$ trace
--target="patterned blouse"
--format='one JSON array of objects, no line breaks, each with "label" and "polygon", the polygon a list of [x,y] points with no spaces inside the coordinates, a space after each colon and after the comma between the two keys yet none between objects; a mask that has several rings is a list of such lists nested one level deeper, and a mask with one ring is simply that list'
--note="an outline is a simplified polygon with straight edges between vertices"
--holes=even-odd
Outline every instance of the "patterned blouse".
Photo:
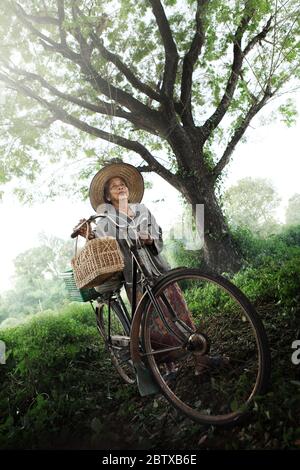
[{"label": "patterned blouse", "polygon": [[121,226],[120,230],[108,217],[99,218],[97,225],[94,231],[96,239],[108,236],[112,236],[118,240],[124,259],[125,266],[123,273],[127,287],[131,287],[132,282],[132,269],[131,254],[127,243],[124,236],[124,232],[127,232],[131,239],[135,239],[135,233],[132,227],[137,227],[137,233],[150,236],[153,240],[153,244],[145,246],[139,249],[139,255],[143,263],[154,278],[171,269],[171,268],[161,253],[163,247],[162,230],[149,210],[144,204],[128,204],[134,215],[130,217],[123,213],[116,210],[112,204],[106,203],[97,208],[97,214],[104,214],[110,217]]}]

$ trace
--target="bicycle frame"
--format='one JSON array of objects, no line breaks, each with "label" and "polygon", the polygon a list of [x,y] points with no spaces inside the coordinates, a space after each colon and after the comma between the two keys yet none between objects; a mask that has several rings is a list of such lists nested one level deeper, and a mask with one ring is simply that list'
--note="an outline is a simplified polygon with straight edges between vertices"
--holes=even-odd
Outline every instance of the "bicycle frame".
[{"label": "bicycle frame", "polygon": [[[184,323],[179,319],[165,296],[162,299],[167,306],[172,320],[176,325],[177,329],[183,334],[181,336],[175,331],[171,329],[165,318],[164,314],[159,303],[153,294],[152,289],[156,282],[155,282],[140,258],[137,250],[142,247],[141,246],[136,229],[136,226],[128,226],[126,227],[134,230],[136,246],[131,240],[128,234],[128,230],[127,229],[125,239],[131,253],[132,259],[132,281],[131,304],[131,319],[134,318],[137,305],[137,275],[139,271],[141,274],[141,281],[144,288],[149,297],[152,304],[156,309],[162,321],[168,332],[178,337],[178,339],[187,341],[190,335],[193,331]],[[125,304],[124,306],[126,310]]]},{"label": "bicycle frame", "polygon": [[[153,291],[168,274],[175,271],[171,270],[167,273],[162,274],[159,278],[154,280],[139,256],[138,251],[142,246],[138,236],[137,226],[132,224],[120,225],[110,216],[106,214],[100,214],[92,216],[84,223],[89,222],[101,217],[107,218],[120,229],[126,229],[124,238],[131,253],[132,261],[132,280],[131,303],[131,310],[130,314],[121,298],[120,294],[116,294],[117,300],[123,313],[124,319],[129,328],[130,334],[130,344],[133,363],[139,365],[142,363],[140,348],[139,333],[142,316],[142,307],[146,302],[148,298],[156,310],[167,331],[171,334],[176,336],[180,340],[187,344],[189,337],[194,331],[178,318],[166,296],[162,296],[163,303],[167,306],[171,321],[176,325],[176,330],[173,330],[169,323],[165,320],[165,315],[160,305],[155,296]],[[144,291],[143,295],[137,305],[137,279],[138,271],[141,275],[141,281]],[[129,235],[129,230],[133,230],[135,244],[132,240]],[[108,298],[109,316],[110,318],[110,305],[112,298]],[[178,347],[174,347],[167,349],[169,351],[178,349]],[[165,348],[163,352],[158,349],[157,353],[166,352]]]}]

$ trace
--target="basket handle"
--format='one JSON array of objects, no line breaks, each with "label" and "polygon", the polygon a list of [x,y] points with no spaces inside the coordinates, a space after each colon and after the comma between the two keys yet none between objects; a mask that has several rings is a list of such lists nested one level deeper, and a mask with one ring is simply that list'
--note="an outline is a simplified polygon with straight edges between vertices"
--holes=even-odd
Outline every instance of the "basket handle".
[{"label": "basket handle", "polygon": [[[89,238],[88,238],[90,234],[91,226],[90,228],[90,223],[87,221],[85,222],[87,226],[86,235],[86,240],[85,238],[86,243],[88,242]],[[77,234],[75,244],[75,257],[77,254],[78,238],[79,234]]]}]

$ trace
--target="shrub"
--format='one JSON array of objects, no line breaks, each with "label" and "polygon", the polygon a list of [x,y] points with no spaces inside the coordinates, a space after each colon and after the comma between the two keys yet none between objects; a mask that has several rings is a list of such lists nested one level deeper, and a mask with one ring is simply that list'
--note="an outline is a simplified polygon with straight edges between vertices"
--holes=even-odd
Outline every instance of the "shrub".
[{"label": "shrub", "polygon": [[164,248],[164,254],[172,267],[186,266],[190,267],[197,268],[201,267],[202,261],[202,250],[185,250],[184,243],[180,240],[173,239],[171,240],[166,240]]},{"label": "shrub", "polygon": [[[96,363],[98,373],[106,362],[101,360],[103,346],[99,338],[91,306],[73,303],[54,314],[40,314],[20,326],[0,331],[0,339],[6,343],[7,353],[7,361],[0,369],[0,414],[3,418],[0,422],[0,448],[21,447],[40,447],[50,436],[54,439],[56,434],[67,419],[70,433],[77,429],[76,425],[79,419],[78,410],[82,412],[90,407],[95,411],[99,385],[99,376],[92,367]],[[90,389],[97,390],[90,402],[86,399]]]},{"label": "shrub", "polygon": [[288,255],[289,248],[296,247],[300,247],[300,226],[294,226],[290,227],[284,227],[280,233],[275,235],[271,235],[266,238],[261,238],[253,234],[249,229],[243,228],[239,228],[231,233],[237,248],[240,250],[245,266],[259,266],[265,263],[266,258],[273,258],[284,261],[289,258],[289,253]]},{"label": "shrub", "polygon": [[238,273],[233,278],[233,282],[248,296],[251,301],[258,303],[274,301],[272,302],[278,302],[286,309],[292,306],[296,306],[299,299],[300,271],[300,247],[291,247],[285,249],[284,254],[279,257],[266,255],[257,262],[257,266],[245,268]]}]

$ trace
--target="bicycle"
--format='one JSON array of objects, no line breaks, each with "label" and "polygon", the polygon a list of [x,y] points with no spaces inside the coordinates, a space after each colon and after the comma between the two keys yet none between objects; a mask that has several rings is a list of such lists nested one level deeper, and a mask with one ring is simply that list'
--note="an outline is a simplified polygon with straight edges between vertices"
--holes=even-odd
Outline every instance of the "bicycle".
[{"label": "bicycle", "polygon": [[[89,223],[100,217],[108,217],[120,229],[125,229],[123,235],[132,255],[132,280],[131,309],[127,308],[120,294],[120,286],[113,291],[103,295],[98,294],[98,305],[95,309],[98,330],[104,341],[113,363],[121,377],[129,384],[137,382],[141,395],[160,391],[174,407],[196,422],[209,425],[217,425],[237,424],[247,415],[257,397],[265,393],[269,381],[270,371],[270,355],[267,338],[263,325],[254,307],[243,293],[225,277],[193,268],[184,267],[172,269],[155,279],[148,272],[139,255],[141,247],[136,226],[122,226],[109,216],[101,214],[89,218],[85,223]],[[142,296],[137,305],[137,278],[139,274],[143,291]],[[182,320],[182,313],[186,308],[192,321]],[[174,290],[180,293],[181,302],[172,298]],[[170,362],[173,369],[172,373],[167,373]],[[130,237],[128,229],[133,230],[134,237]],[[157,336],[157,324],[161,326],[160,332]],[[80,227],[70,236],[75,237]]]}]

